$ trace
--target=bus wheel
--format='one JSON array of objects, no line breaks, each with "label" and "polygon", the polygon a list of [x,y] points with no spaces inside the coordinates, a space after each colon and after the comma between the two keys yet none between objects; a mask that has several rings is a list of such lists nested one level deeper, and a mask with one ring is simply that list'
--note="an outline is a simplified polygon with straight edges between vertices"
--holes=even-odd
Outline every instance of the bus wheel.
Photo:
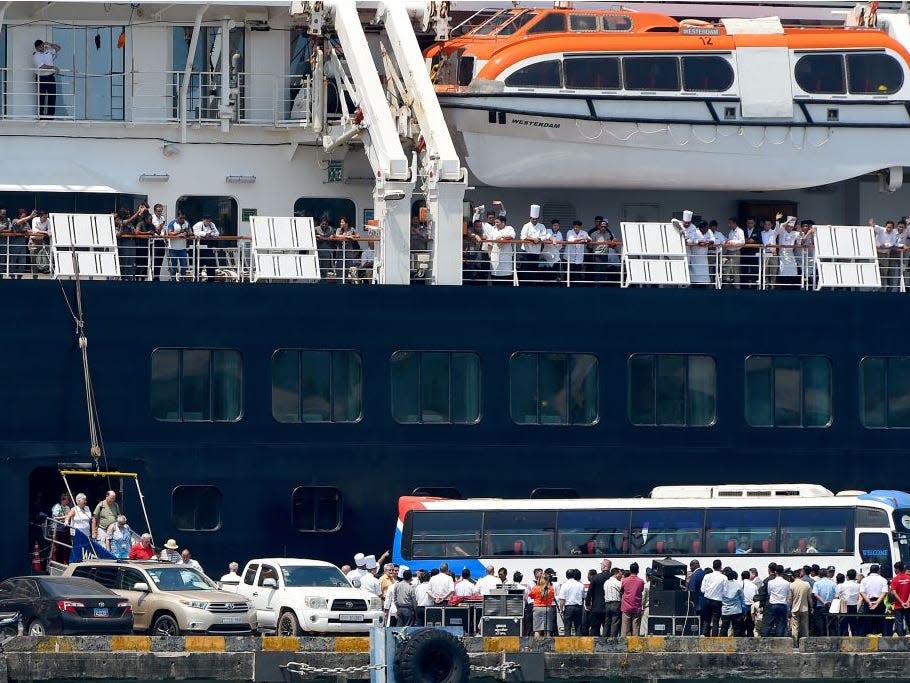
[{"label": "bus wheel", "polygon": [[470,665],[468,655],[462,643],[453,635],[445,631],[434,629],[427,629],[416,632],[397,649],[395,660],[396,679],[402,683],[467,683],[470,671]]}]

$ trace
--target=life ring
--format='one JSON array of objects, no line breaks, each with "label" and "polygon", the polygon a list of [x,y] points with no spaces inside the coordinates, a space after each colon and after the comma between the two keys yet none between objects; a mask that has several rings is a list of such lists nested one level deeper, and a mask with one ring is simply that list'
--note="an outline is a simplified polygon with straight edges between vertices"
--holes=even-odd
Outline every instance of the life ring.
[{"label": "life ring", "polygon": [[395,677],[401,683],[468,683],[470,668],[469,657],[463,644],[449,632],[437,629],[428,628],[414,632],[397,650],[395,658]]}]

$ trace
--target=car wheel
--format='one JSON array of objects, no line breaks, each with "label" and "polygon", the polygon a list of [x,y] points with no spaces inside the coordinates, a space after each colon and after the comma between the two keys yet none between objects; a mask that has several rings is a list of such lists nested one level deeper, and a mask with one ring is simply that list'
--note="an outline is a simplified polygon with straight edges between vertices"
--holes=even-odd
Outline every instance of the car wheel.
[{"label": "car wheel", "polygon": [[169,614],[163,614],[156,618],[152,627],[152,635],[158,636],[175,637],[180,635],[179,625],[174,617]]},{"label": "car wheel", "polygon": [[39,619],[34,619],[29,625],[26,633],[30,636],[44,636],[47,634],[46,629],[46,625]]},{"label": "car wheel", "polygon": [[298,620],[295,614],[291,611],[285,611],[280,617],[277,626],[277,635],[282,636],[297,636],[301,633]]}]

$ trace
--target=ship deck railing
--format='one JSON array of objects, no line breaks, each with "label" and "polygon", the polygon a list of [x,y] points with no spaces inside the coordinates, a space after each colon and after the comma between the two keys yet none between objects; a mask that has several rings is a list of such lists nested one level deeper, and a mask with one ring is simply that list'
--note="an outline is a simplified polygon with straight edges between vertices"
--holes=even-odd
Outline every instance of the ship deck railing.
[{"label": "ship deck railing", "polygon": [[[56,78],[55,108],[52,115],[40,116],[37,69],[8,67],[0,69],[0,119],[29,121],[39,119],[62,121],[118,121],[148,124],[174,124],[180,121],[180,94],[185,76],[183,71],[138,71],[107,73],[81,73],[73,67],[61,66]],[[227,96],[224,100],[221,71],[195,71],[190,74],[185,105],[187,123],[203,125],[217,125],[225,118],[236,124],[287,127],[306,127],[312,122],[312,77],[308,74],[276,74],[245,72],[231,74]],[[336,123],[341,114],[330,107],[325,119],[327,124]]]},{"label": "ship deck railing", "polygon": [[[463,278],[465,285],[549,286],[558,287],[620,286],[622,282],[622,243],[618,241],[586,243],[583,258],[571,257],[566,249],[580,244],[566,241],[545,243],[519,240],[466,241],[463,256]],[[186,238],[186,263],[172,248],[170,240],[157,236],[123,233],[118,238],[119,279],[127,280],[164,280],[249,282],[255,279],[250,240],[248,236],[223,236],[203,239]],[[814,248],[807,246],[764,246],[747,244],[741,247],[688,247],[690,286],[709,289],[816,290],[820,284]],[[373,284],[379,238],[359,236],[316,237],[320,281],[344,284]],[[27,233],[0,232],[0,279],[56,277],[56,265],[46,245],[30,245]],[[879,290],[904,293],[910,286],[910,247],[878,248]],[[412,284],[433,282],[433,243],[431,239],[414,240],[410,249]],[[525,245],[543,247],[544,256],[521,249]]]}]

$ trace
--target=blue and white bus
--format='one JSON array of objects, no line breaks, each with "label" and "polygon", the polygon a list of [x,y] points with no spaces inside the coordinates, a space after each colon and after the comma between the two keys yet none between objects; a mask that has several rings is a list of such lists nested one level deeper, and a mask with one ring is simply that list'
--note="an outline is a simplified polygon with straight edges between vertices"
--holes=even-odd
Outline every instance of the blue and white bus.
[{"label": "blue and white bus", "polygon": [[483,574],[483,567],[490,564],[530,576],[535,567],[553,567],[561,578],[568,568],[597,569],[601,558],[610,558],[616,566],[627,567],[633,561],[647,567],[651,560],[668,557],[688,563],[693,558],[704,564],[716,558],[738,571],[756,567],[762,576],[771,561],[793,568],[806,565],[833,566],[839,573],[853,568],[861,571],[879,563],[883,575],[890,578],[894,561],[910,562],[910,493],[886,490],[833,492],[814,484],[776,484],[772,485],[662,486],[653,489],[649,497],[606,499],[475,499],[457,500],[417,496],[401,497],[392,559],[413,569],[437,567],[444,560],[456,573],[467,566],[474,576]]}]

